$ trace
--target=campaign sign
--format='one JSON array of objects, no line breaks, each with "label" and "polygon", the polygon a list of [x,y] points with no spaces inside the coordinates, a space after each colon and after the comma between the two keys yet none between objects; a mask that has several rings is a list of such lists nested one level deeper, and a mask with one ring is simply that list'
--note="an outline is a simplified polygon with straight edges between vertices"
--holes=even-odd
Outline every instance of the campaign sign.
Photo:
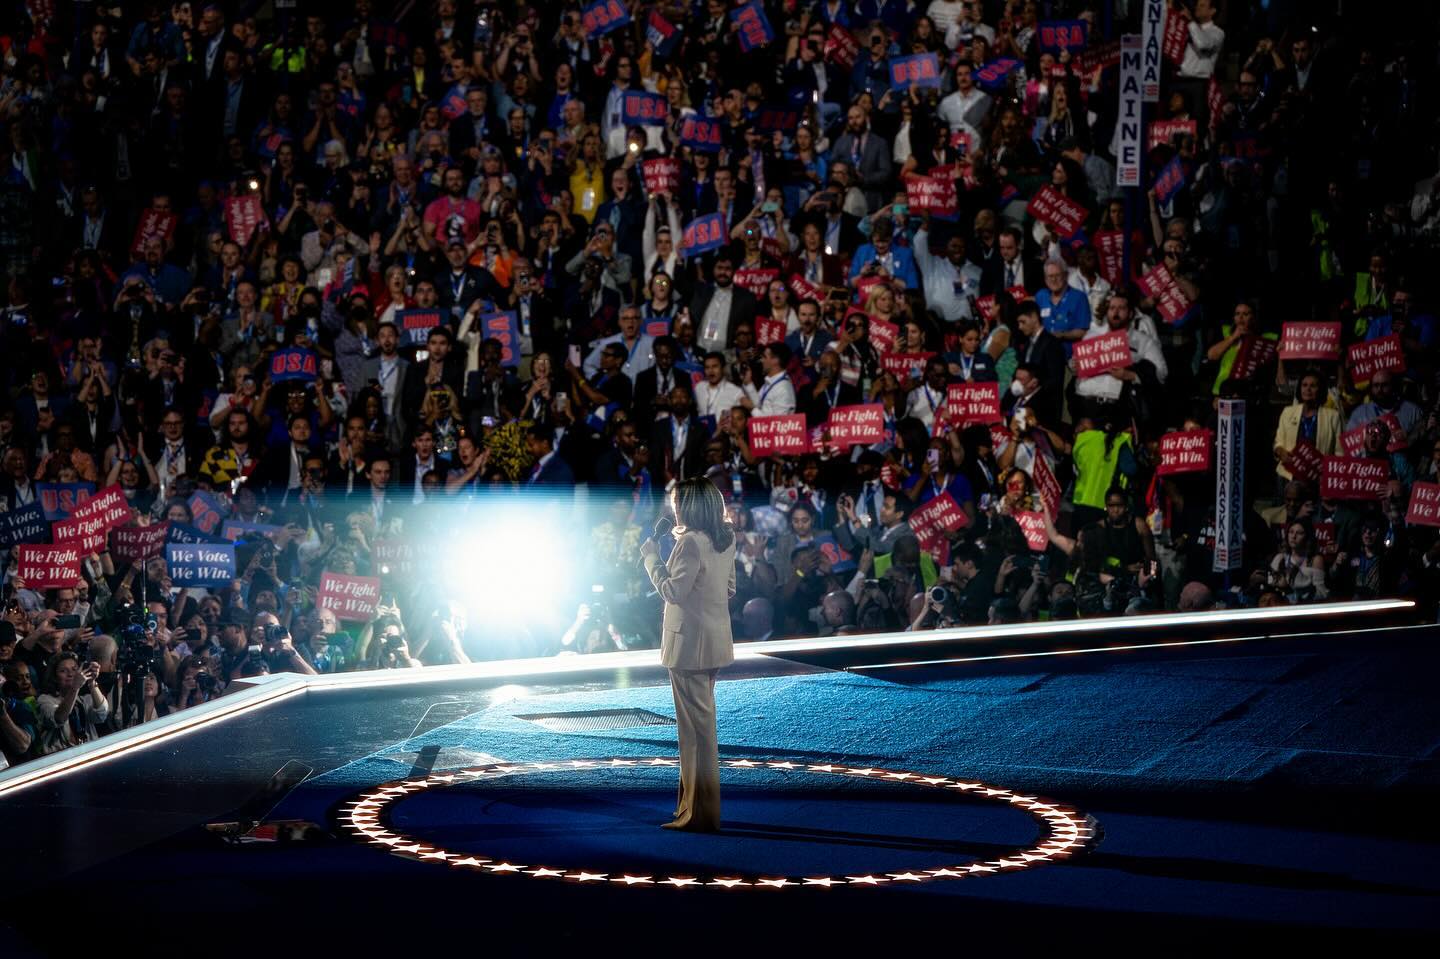
[{"label": "campaign sign", "polygon": [[1175,137],[1185,135],[1193,137],[1197,135],[1197,121],[1192,119],[1184,120],[1156,120],[1150,123],[1147,129],[1147,150],[1153,150],[1158,146],[1172,144]]},{"label": "campaign sign", "polygon": [[888,353],[881,355],[881,365],[883,370],[894,375],[901,380],[908,378],[918,380],[923,376],[925,368],[929,360],[936,355],[933,351],[920,353]]},{"label": "campaign sign", "polygon": [[775,268],[763,268],[748,267],[734,270],[733,281],[735,285],[747,290],[760,299],[767,297],[770,283],[779,279],[779,270]]},{"label": "campaign sign", "polygon": [[1046,510],[1052,516],[1059,515],[1061,504],[1062,490],[1059,483],[1045,457],[1037,455],[1032,464],[1031,478]]},{"label": "campaign sign", "polygon": [[752,453],[757,456],[804,454],[810,450],[809,438],[804,414],[796,413],[751,418],[747,424],[748,440]]},{"label": "campaign sign", "polygon": [[1440,526],[1440,483],[1417,482],[1413,484],[1406,519],[1407,524],[1416,525]]},{"label": "campaign sign", "polygon": [[52,542],[57,545],[73,545],[80,549],[82,556],[97,553],[103,549],[106,543],[106,528],[100,517],[82,518],[72,517],[71,519],[59,521],[52,524]]},{"label": "campaign sign", "polygon": [[1164,28],[1167,0],[1143,0],[1142,23],[1142,85],[1144,102],[1153,103],[1159,100],[1162,64]]},{"label": "campaign sign", "polygon": [[1244,337],[1240,342],[1230,374],[1230,378],[1241,381],[1250,381],[1256,373],[1268,365],[1275,359],[1277,352],[1277,342],[1269,337],[1250,335]]},{"label": "campaign sign", "polygon": [[892,58],[888,61],[889,75],[892,87],[899,90],[908,90],[912,85],[939,89],[941,85],[939,58],[933,52],[902,57]]},{"label": "campaign sign", "polygon": [[76,545],[33,545],[25,544],[17,547],[17,567],[16,577],[23,581],[26,588],[36,590],[70,588],[81,582],[80,561],[80,548]]},{"label": "campaign sign", "polygon": [[1088,76],[1095,71],[1114,67],[1120,64],[1122,44],[1119,37],[1086,48],[1073,61],[1077,75]]},{"label": "campaign sign", "polygon": [[1154,185],[1155,197],[1162,204],[1169,204],[1184,186],[1187,179],[1187,172],[1181,156],[1176,156],[1158,173]]},{"label": "campaign sign", "polygon": [[222,521],[224,512],[228,512],[212,494],[202,490],[193,493],[188,502],[194,522],[194,526],[207,536],[212,537],[216,535]]},{"label": "campaign sign", "polygon": [[375,617],[380,600],[381,582],[378,577],[350,576],[326,571],[322,573],[316,599],[316,608],[332,610],[340,621],[368,622]]},{"label": "campaign sign", "polygon": [[1282,330],[1279,352],[1280,359],[1313,360],[1329,361],[1338,359],[1341,347],[1341,322],[1287,322],[1282,324]]},{"label": "campaign sign", "polygon": [[465,98],[467,90],[465,84],[455,83],[443,96],[440,107],[441,113],[449,120],[454,120],[467,112],[467,104]]},{"label": "campaign sign", "polygon": [[883,354],[893,351],[898,340],[899,332],[898,325],[877,317],[869,318],[868,335],[868,340],[877,352]]},{"label": "campaign sign", "polygon": [[1103,278],[1113,286],[1119,284],[1124,272],[1124,263],[1125,243],[1123,231],[1117,230],[1098,231],[1094,237],[1093,244],[1099,259],[1098,271]]},{"label": "campaign sign", "polygon": [[1322,463],[1320,496],[1324,499],[1339,500],[1373,500],[1384,496],[1387,490],[1390,471],[1389,463],[1381,459],[1325,456]]},{"label": "campaign sign", "polygon": [[113,556],[125,562],[134,563],[141,562],[162,554],[167,539],[168,523],[160,522],[145,526],[123,527],[110,530],[110,551]]},{"label": "campaign sign", "polygon": [[974,77],[977,84],[987,91],[992,92],[1001,90],[1005,85],[1010,74],[1022,64],[1018,58],[1006,57],[1001,57],[987,63],[976,72]]},{"label": "campaign sign", "polygon": [[670,334],[670,321],[665,319],[647,321],[643,329],[644,334],[656,338]]},{"label": "campaign sign", "polygon": [[501,366],[517,366],[521,360],[521,345],[517,311],[502,311],[483,315],[480,319],[483,338],[494,339],[500,343],[502,349]]},{"label": "campaign sign", "polygon": [[723,136],[719,121],[705,118],[697,115],[691,115],[684,118],[681,131],[681,142],[683,146],[704,152],[718,152],[722,148]]},{"label": "campaign sign", "polygon": [[374,544],[373,563],[382,576],[408,577],[415,572],[416,564],[413,544],[407,541],[388,539],[377,539]]},{"label": "campaign sign", "polygon": [[1183,63],[1184,52],[1188,42],[1188,26],[1190,18],[1187,9],[1181,4],[1171,4],[1166,13],[1162,42],[1162,54],[1166,60],[1178,67]]},{"label": "campaign sign", "polygon": [[267,538],[280,531],[284,528],[277,525],[246,522],[235,520],[227,520],[222,524],[221,535],[224,540],[232,542],[253,542],[261,538]]},{"label": "campaign sign", "polygon": [[1181,319],[1189,312],[1191,304],[1163,263],[1158,264],[1139,278],[1138,284],[1143,292],[1154,299],[1162,318],[1169,323],[1174,323]]},{"label": "campaign sign", "polygon": [[968,525],[969,519],[948,490],[911,512],[909,524],[923,549],[932,552],[943,546],[948,546],[948,534]]},{"label": "campaign sign", "polygon": [[668,100],[664,95],[641,91],[630,90],[624,93],[622,108],[623,121],[626,126],[664,126],[669,117],[670,111]]},{"label": "campaign sign", "polygon": [[677,158],[665,157],[646,160],[641,165],[644,188],[647,194],[674,194],[679,188],[681,180],[681,165]]},{"label": "campaign sign", "polygon": [[949,177],[913,176],[906,180],[907,203],[912,212],[929,212],[942,218],[956,215],[958,201],[955,180]]},{"label": "campaign sign", "polygon": [[50,524],[46,519],[42,505],[38,501],[0,513],[0,549],[8,549],[20,544],[45,542],[50,532]]},{"label": "campaign sign", "polygon": [[582,25],[587,36],[594,38],[626,25],[631,21],[627,7],[619,0],[597,0],[583,7],[582,16]]},{"label": "campaign sign", "polygon": [[1341,454],[1350,457],[1360,457],[1364,455],[1365,447],[1365,433],[1367,424],[1363,424],[1341,433],[1339,439]]},{"label": "campaign sign", "polygon": [[841,450],[857,445],[867,445],[884,441],[884,405],[879,403],[839,406],[830,410],[826,427],[828,431],[830,443]]},{"label": "campaign sign", "polygon": [[170,543],[165,548],[167,569],[174,585],[182,587],[194,586],[227,587],[235,578],[235,544],[180,544]]},{"label": "campaign sign", "polygon": [[857,564],[852,554],[839,545],[832,533],[824,532],[814,535],[813,544],[818,548],[820,553],[830,563],[830,572],[839,574],[853,571],[857,568]]},{"label": "campaign sign", "polygon": [[767,133],[792,131],[799,124],[801,113],[799,109],[787,106],[773,105],[762,106],[755,121],[757,128],[761,131]]},{"label": "campaign sign", "polygon": [[74,483],[49,483],[41,482],[34,485],[46,520],[52,522],[68,518],[95,494],[95,484],[86,482]]},{"label": "campaign sign", "polygon": [[786,332],[786,322],[772,317],[757,317],[754,323],[754,333],[756,345],[763,346],[784,341]]},{"label": "campaign sign", "polygon": [[1083,225],[1088,214],[1087,209],[1081,204],[1065,196],[1047,184],[1034,194],[1027,205],[1027,213],[1040,222],[1052,227],[1060,238],[1067,238],[1075,234]]},{"label": "campaign sign", "polygon": [[442,315],[439,309],[427,308],[429,309],[405,309],[396,311],[395,319],[401,331],[403,345],[425,347],[431,330],[441,325]]},{"label": "campaign sign", "polygon": [[1064,20],[1040,22],[1036,36],[1042,52],[1057,54],[1068,51],[1073,55],[1085,47],[1088,40],[1088,23],[1083,20]]},{"label": "campaign sign", "polygon": [[119,484],[113,484],[93,495],[82,505],[72,513],[72,518],[92,520],[99,519],[106,531],[127,522],[130,517],[131,508]]},{"label": "campaign sign", "polygon": [[1402,372],[1406,369],[1399,334],[1392,334],[1387,336],[1351,345],[1347,352],[1347,365],[1353,385],[1364,387],[1378,372]]},{"label": "campaign sign", "polygon": [[840,65],[847,70],[853,68],[860,51],[860,46],[851,32],[839,23],[832,23],[826,36],[824,48],[824,59],[828,62]]},{"label": "campaign sign", "polygon": [[141,215],[133,236],[131,251],[132,257],[138,260],[143,258],[145,245],[152,239],[159,239],[167,248],[178,222],[176,214],[169,211],[159,211],[148,207]]},{"label": "campaign sign", "polygon": [[1037,511],[1017,511],[1011,514],[1020,527],[1025,536],[1030,549],[1036,552],[1043,552],[1048,548],[1049,538],[1046,526],[1045,515]]},{"label": "campaign sign", "polygon": [[774,40],[774,32],[759,2],[753,0],[730,10],[729,17],[736,25],[740,45],[743,51],[750,52],[765,46]]},{"label": "campaign sign", "polygon": [[227,198],[224,209],[224,218],[227,229],[232,239],[242,247],[249,243],[256,231],[268,229],[268,221],[259,194],[250,193]]},{"label": "campaign sign", "polygon": [[1365,439],[1366,431],[1371,422],[1383,423],[1389,431],[1390,438],[1386,447],[1386,452],[1398,452],[1408,448],[1408,438],[1396,416],[1392,413],[1378,418],[1341,433],[1339,438],[1342,455],[1356,457],[1365,456]]},{"label": "campaign sign", "polygon": [[945,404],[946,420],[962,428],[975,424],[1003,423],[998,382],[982,383],[953,383],[948,385]]},{"label": "campaign sign", "polygon": [[1127,331],[1118,330],[1096,337],[1088,337],[1074,343],[1073,352],[1075,374],[1078,379],[1087,379],[1104,374],[1117,367],[1128,368],[1133,364]]},{"label": "campaign sign", "polygon": [[316,355],[313,351],[297,347],[291,347],[274,352],[271,357],[269,363],[271,382],[302,381],[311,381],[315,379],[318,371]]},{"label": "campaign sign", "polygon": [[1324,456],[1313,444],[1305,440],[1299,440],[1284,460],[1282,465],[1296,479],[1307,481],[1314,481],[1320,478]]},{"label": "campaign sign", "polygon": [[723,213],[717,212],[696,218],[684,226],[681,249],[682,255],[688,258],[698,256],[723,246],[729,241]]},{"label": "campaign sign", "polygon": [[646,39],[650,44],[656,55],[667,58],[674,50],[681,36],[681,31],[669,21],[657,10],[652,9],[649,15],[646,32]]},{"label": "campaign sign", "polygon": [[1156,473],[1162,475],[1197,472],[1208,472],[1211,468],[1214,439],[1212,431],[1203,429],[1166,433],[1160,440],[1161,460]]}]

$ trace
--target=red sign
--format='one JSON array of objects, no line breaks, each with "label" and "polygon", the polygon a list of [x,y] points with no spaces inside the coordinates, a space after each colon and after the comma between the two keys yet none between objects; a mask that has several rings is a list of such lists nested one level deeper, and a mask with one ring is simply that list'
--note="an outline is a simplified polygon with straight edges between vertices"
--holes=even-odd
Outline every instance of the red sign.
[{"label": "red sign", "polygon": [[169,526],[168,522],[159,522],[146,526],[113,528],[110,533],[110,551],[117,558],[123,561],[132,563],[141,562],[153,557],[162,555]]},{"label": "red sign", "polygon": [[144,247],[150,239],[160,239],[167,249],[177,223],[176,214],[168,211],[158,211],[148,207],[140,217],[132,242],[131,254],[135,259],[143,258]]},{"label": "red sign", "polygon": [[998,383],[958,383],[949,385],[944,406],[945,420],[961,428],[974,424],[987,424],[1004,422],[1001,410]]},{"label": "red sign", "polygon": [[958,202],[955,181],[952,177],[912,176],[906,182],[907,201],[910,210],[914,212],[929,212],[939,216],[951,216],[956,213]]},{"label": "red sign", "polygon": [[1277,352],[1276,341],[1262,336],[1249,335],[1243,338],[1237,351],[1236,357],[1231,369],[1230,378],[1241,381],[1250,381],[1257,372],[1274,360]]},{"label": "red sign", "polygon": [[1210,471],[1214,442],[1212,432],[1206,428],[1188,431],[1167,433],[1160,440],[1161,461],[1157,469],[1159,475]]},{"label": "red sign", "polygon": [[256,231],[268,229],[268,221],[259,195],[252,193],[227,198],[224,213],[227,229],[232,239],[242,247],[246,246]]},{"label": "red sign", "polygon": [[326,571],[322,573],[318,592],[316,596],[316,607],[322,609],[329,609],[335,612],[337,619],[346,621],[367,622],[375,617],[380,599],[381,583],[379,577],[349,576]]},{"label": "red sign", "polygon": [[414,572],[416,563],[413,544],[407,541],[386,539],[375,540],[373,560],[382,576],[409,576]]},{"label": "red sign", "polygon": [[1188,313],[1191,305],[1188,299],[1162,262],[1140,277],[1138,284],[1144,293],[1154,299],[1163,319],[1170,323],[1176,322]]},{"label": "red sign", "polygon": [[1033,461],[1032,466],[1031,477],[1048,513],[1053,517],[1058,516],[1061,504],[1062,490],[1052,470],[1043,456],[1037,456]]},{"label": "red sign", "polygon": [[644,160],[642,164],[642,174],[644,187],[647,194],[667,194],[674,195],[679,189],[681,181],[681,165],[679,159],[666,157]]},{"label": "red sign", "polygon": [[1088,214],[1087,209],[1081,204],[1067,197],[1047,184],[1036,192],[1027,205],[1027,213],[1039,221],[1053,228],[1056,234],[1063,239],[1071,237],[1083,226]]},{"label": "red sign", "polygon": [[769,317],[756,317],[754,324],[755,342],[761,346],[784,341],[786,329],[786,322]]},{"label": "red sign", "polygon": [[890,353],[882,354],[880,358],[883,370],[894,375],[899,379],[909,378],[918,380],[923,376],[925,368],[929,360],[937,354],[933,352],[921,353]]},{"label": "red sign", "polygon": [[1078,379],[1092,378],[1106,373],[1115,368],[1128,368],[1133,364],[1127,331],[1117,330],[1100,336],[1084,338],[1074,344],[1073,353],[1075,374]]},{"label": "red sign", "polygon": [[21,545],[17,547],[18,567],[16,575],[24,584],[26,588],[37,590],[68,588],[75,586],[81,581],[80,564],[81,551],[79,545]]},{"label": "red sign", "polygon": [[1413,486],[1406,518],[1406,523],[1414,525],[1440,526],[1440,483],[1416,482]]},{"label": "red sign", "polygon": [[1099,260],[1098,271],[1103,278],[1113,286],[1120,286],[1124,272],[1124,256],[1125,244],[1123,231],[1117,230],[1098,231],[1094,237],[1094,245]]},{"label": "red sign", "polygon": [[853,67],[860,50],[859,44],[849,30],[837,23],[832,23],[825,40],[824,57],[826,61],[839,65],[848,70]]},{"label": "red sign", "polygon": [[824,291],[818,286],[810,282],[798,274],[792,274],[786,281],[787,286],[797,303],[809,298],[821,303],[825,298]]},{"label": "red sign", "polygon": [[1334,521],[1323,521],[1314,523],[1313,530],[1316,544],[1323,555],[1332,557],[1338,553],[1338,540]]},{"label": "red sign", "polygon": [[923,549],[931,552],[948,551],[948,534],[969,525],[969,518],[949,492],[945,491],[924,505],[914,510],[909,517],[909,524]]},{"label": "red sign", "polygon": [[1012,514],[1025,536],[1030,549],[1037,552],[1043,552],[1048,548],[1049,538],[1046,526],[1046,519],[1044,513],[1032,511],[1017,511]]},{"label": "red sign", "polygon": [[734,270],[733,279],[734,284],[753,293],[757,298],[764,299],[768,298],[769,284],[779,278],[779,270],[774,268],[761,268],[748,267]]},{"label": "red sign", "polygon": [[[976,305],[984,319],[989,323],[994,323],[998,318],[998,307],[996,295],[990,294],[977,298]],[[1031,298],[1029,292],[1022,286],[1017,285],[1006,289],[1006,292],[1017,304]]]},{"label": "red sign", "polygon": [[899,329],[897,325],[881,319],[867,317],[869,322],[868,331],[868,337],[869,341],[876,351],[882,354],[892,352],[898,339]]},{"label": "red sign", "polygon": [[1294,479],[1313,481],[1320,477],[1324,457],[1313,444],[1305,440],[1299,440],[1283,462],[1285,469],[1289,471]]},{"label": "red sign", "polygon": [[1322,461],[1320,497],[1333,500],[1362,499],[1378,499],[1386,494],[1390,473],[1390,465],[1385,460],[1336,456],[1325,456]]},{"label": "red sign", "polygon": [[102,521],[98,516],[87,519],[73,518],[52,523],[52,542],[58,545],[77,546],[83,556],[99,552],[106,543],[106,529]]},{"label": "red sign", "polygon": [[747,429],[750,448],[754,456],[785,455],[799,455],[811,451],[804,413],[771,416],[753,417],[749,420]]},{"label": "red sign", "polygon": [[830,411],[827,423],[830,444],[840,449],[847,449],[855,445],[866,445],[884,441],[884,407],[881,403],[837,406]]},{"label": "red sign", "polygon": [[1279,352],[1280,359],[1313,360],[1328,361],[1338,359],[1341,346],[1341,322],[1287,322],[1283,324]]},{"label": "red sign", "polygon": [[1184,53],[1188,40],[1188,25],[1190,17],[1184,6],[1177,4],[1169,4],[1165,16],[1165,26],[1162,37],[1162,53],[1166,60],[1178,67],[1183,63]]},{"label": "red sign", "polygon": [[1378,372],[1402,372],[1406,369],[1399,334],[1392,334],[1384,337],[1354,344],[1347,350],[1347,365],[1353,385],[1364,387]]},{"label": "red sign", "polygon": [[1372,422],[1382,422],[1389,430],[1390,437],[1385,451],[1393,453],[1408,448],[1408,438],[1395,414],[1390,413],[1341,433],[1340,440],[1342,455],[1360,457],[1365,455],[1365,432]]},{"label": "red sign", "polygon": [[131,508],[119,484],[114,484],[99,491],[72,513],[72,519],[99,519],[103,524],[102,533],[129,521]]},{"label": "red sign", "polygon": [[1117,38],[1087,47],[1073,61],[1078,74],[1086,76],[1099,69],[1105,69],[1119,65],[1121,56],[1121,41]]},{"label": "red sign", "polygon": [[1187,135],[1194,137],[1197,133],[1197,121],[1193,119],[1187,120],[1160,120],[1151,122],[1148,129],[1147,150],[1152,150],[1161,145],[1168,145],[1172,143],[1172,138],[1179,135]]}]

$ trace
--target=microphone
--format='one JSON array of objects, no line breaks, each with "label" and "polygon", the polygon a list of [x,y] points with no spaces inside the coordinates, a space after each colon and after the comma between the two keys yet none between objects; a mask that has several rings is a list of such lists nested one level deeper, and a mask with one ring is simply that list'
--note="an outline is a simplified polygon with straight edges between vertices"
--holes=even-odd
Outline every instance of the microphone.
[{"label": "microphone", "polygon": [[652,538],[658,542],[665,536],[669,534],[676,524],[673,519],[663,513],[657,518],[654,524],[652,532]]}]

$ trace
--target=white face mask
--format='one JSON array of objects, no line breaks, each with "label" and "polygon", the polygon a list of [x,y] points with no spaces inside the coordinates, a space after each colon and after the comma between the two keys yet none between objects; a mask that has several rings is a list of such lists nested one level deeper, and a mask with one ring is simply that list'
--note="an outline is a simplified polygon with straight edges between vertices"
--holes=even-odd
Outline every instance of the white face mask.
[{"label": "white face mask", "polygon": [[1016,397],[1022,397],[1025,393],[1025,386],[1018,380],[1012,380],[1010,387],[1010,393]]}]

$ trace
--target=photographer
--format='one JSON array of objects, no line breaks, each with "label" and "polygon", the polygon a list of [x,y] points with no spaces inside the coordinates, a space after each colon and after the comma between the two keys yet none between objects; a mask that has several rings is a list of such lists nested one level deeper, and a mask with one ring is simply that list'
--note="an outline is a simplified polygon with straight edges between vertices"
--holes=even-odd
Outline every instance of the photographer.
[{"label": "photographer", "polygon": [[316,671],[300,654],[294,645],[288,627],[282,625],[273,613],[263,612],[256,615],[254,623],[251,628],[251,646],[260,645],[262,654],[270,672],[293,672],[308,675],[316,675]]},{"label": "photographer", "polygon": [[37,709],[40,721],[37,755],[47,755],[65,748],[94,740],[99,734],[97,727],[109,717],[110,704],[96,683],[100,668],[96,662],[81,664],[75,653],[63,652],[54,657],[48,665],[37,702]]},{"label": "photographer", "polygon": [[169,689],[170,699],[157,713],[164,715],[206,702],[220,695],[221,689],[215,676],[211,674],[205,658],[201,656],[189,656],[178,666],[174,683]]},{"label": "photographer", "polygon": [[405,630],[398,605],[386,606],[381,604],[377,609],[377,617],[363,628],[357,644],[357,659],[367,664],[366,669],[419,668],[424,664],[412,656],[405,635]]}]

